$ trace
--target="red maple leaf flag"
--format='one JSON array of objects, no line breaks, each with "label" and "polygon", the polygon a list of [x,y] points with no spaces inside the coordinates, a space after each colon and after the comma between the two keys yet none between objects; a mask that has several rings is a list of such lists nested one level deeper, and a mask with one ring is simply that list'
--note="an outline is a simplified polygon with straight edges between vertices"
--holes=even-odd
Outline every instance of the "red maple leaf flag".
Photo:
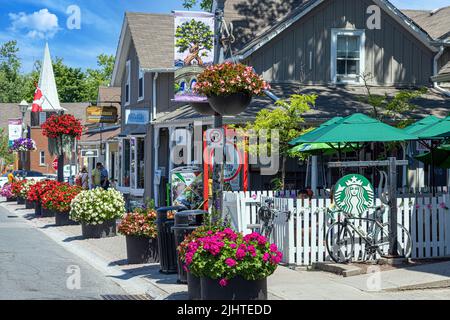
[{"label": "red maple leaf flag", "polygon": [[39,88],[37,84],[36,83],[36,88],[35,92],[34,99],[32,106],[32,112],[41,112],[42,110],[42,106],[44,102],[44,98],[45,99],[40,88]]}]

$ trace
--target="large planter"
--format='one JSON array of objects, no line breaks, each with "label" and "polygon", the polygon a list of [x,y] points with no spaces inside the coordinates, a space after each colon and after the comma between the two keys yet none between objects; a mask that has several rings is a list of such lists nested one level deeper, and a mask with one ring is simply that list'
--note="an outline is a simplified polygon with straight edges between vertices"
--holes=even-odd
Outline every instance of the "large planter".
[{"label": "large planter", "polygon": [[42,204],[38,201],[36,201],[35,204],[35,216],[39,217],[42,216]]},{"label": "large planter", "polygon": [[159,263],[159,254],[158,243],[156,238],[152,238],[137,236],[126,236],[127,259],[129,264],[138,264],[155,263]]},{"label": "large planter", "polygon": [[201,278],[197,277],[190,272],[188,272],[187,275],[188,292],[189,300],[201,300]]},{"label": "large planter", "polygon": [[17,198],[7,198],[6,201],[9,202],[16,202],[17,200]]},{"label": "large planter", "polygon": [[35,202],[33,201],[29,201],[28,198],[25,202],[26,209],[34,209],[35,207]]},{"label": "large planter", "polygon": [[53,217],[55,216],[55,212],[53,211],[42,207],[41,213],[42,212],[41,216],[44,217]]},{"label": "large planter", "polygon": [[189,105],[198,113],[202,115],[215,115],[216,113],[217,112],[213,109],[208,101],[204,101],[206,102],[190,102]]},{"label": "large planter", "polygon": [[251,103],[252,97],[249,93],[236,93],[226,96],[209,96],[208,100],[211,106],[215,111],[221,115],[226,116],[238,115],[244,111],[248,106]]},{"label": "large planter", "polygon": [[82,229],[82,236],[85,238],[103,238],[112,237],[116,236],[116,219],[112,220],[106,221],[101,224],[93,225],[87,224],[83,222],[81,223]]},{"label": "large planter", "polygon": [[25,199],[21,197],[18,197],[17,200],[17,204],[20,205],[25,205]]},{"label": "large planter", "polygon": [[55,225],[57,226],[76,225],[79,223],[77,222],[72,220],[71,221],[69,212],[55,212]]},{"label": "large planter", "polygon": [[240,277],[236,277],[230,280],[227,286],[223,287],[219,285],[219,280],[202,277],[201,280],[201,300],[267,300],[267,279],[252,281],[246,280]]}]

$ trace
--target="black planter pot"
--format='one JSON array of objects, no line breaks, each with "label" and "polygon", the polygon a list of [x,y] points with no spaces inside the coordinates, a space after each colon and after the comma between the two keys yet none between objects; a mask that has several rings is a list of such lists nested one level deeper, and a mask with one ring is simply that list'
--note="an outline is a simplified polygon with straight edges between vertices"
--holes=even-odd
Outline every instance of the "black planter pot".
[{"label": "black planter pot", "polygon": [[61,213],[62,212],[56,212],[55,215],[55,225],[58,226],[75,225],[79,224],[77,222],[70,219],[70,217],[69,212],[65,212]]},{"label": "black planter pot", "polygon": [[42,216],[42,204],[38,201],[36,201],[35,204],[35,216],[39,217]]},{"label": "black planter pot", "polygon": [[138,264],[155,263],[159,263],[159,252],[157,239],[145,237],[135,236],[126,236],[127,259],[129,264]]},{"label": "black planter pot", "polygon": [[189,103],[192,108],[197,112],[202,115],[215,115],[216,111],[213,109],[208,101],[204,102],[191,102]]},{"label": "black planter pot", "polygon": [[84,223],[81,223],[82,229],[82,236],[85,238],[103,238],[112,237],[116,236],[116,220],[110,220],[97,225],[92,225]]},{"label": "black planter pot", "polygon": [[33,201],[26,200],[25,205],[26,205],[26,209],[34,209],[35,207],[35,202]]},{"label": "black planter pot", "polygon": [[7,198],[6,201],[9,202],[16,202],[17,200],[17,198]]},{"label": "black planter pot", "polygon": [[42,213],[41,216],[44,217],[53,217],[55,216],[55,212],[51,210],[47,209],[46,209],[42,207],[42,211],[41,209]]},{"label": "black planter pot", "polygon": [[192,273],[188,272],[187,274],[188,292],[189,300],[201,300],[201,280],[200,278],[193,275]]},{"label": "black planter pot", "polygon": [[211,96],[207,98],[211,106],[215,111],[221,115],[228,116],[237,115],[243,112],[248,106],[251,103],[252,97],[249,93],[238,93],[225,96]]},{"label": "black planter pot", "polygon": [[20,205],[25,205],[25,201],[27,201],[23,198],[19,197],[17,199],[17,204]]},{"label": "black planter pot", "polygon": [[202,277],[201,280],[201,300],[267,300],[267,279],[265,279],[254,281],[249,281],[239,277],[234,278],[229,281],[227,286],[223,287],[219,285],[219,280]]}]

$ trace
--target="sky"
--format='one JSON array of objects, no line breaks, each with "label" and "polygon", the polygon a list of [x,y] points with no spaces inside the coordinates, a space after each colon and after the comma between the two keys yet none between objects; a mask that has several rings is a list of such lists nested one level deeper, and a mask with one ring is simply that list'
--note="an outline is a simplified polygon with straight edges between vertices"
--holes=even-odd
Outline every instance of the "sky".
[{"label": "sky", "polygon": [[[44,43],[48,40],[52,56],[63,58],[68,65],[84,69],[96,67],[96,57],[102,53],[115,55],[125,11],[161,13],[169,13],[173,10],[183,10],[182,5],[183,0],[0,0],[0,43],[11,40],[17,40],[22,61],[22,71],[27,72],[31,71],[35,61],[42,59]],[[450,5],[450,0],[391,0],[391,2],[399,8],[418,9],[434,9]]]}]

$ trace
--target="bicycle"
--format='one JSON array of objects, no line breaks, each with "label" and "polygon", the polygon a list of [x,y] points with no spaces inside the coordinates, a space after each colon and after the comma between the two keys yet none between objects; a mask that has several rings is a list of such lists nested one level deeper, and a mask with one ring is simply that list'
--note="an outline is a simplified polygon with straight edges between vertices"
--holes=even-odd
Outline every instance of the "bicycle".
[{"label": "bicycle", "polygon": [[[347,263],[351,261],[354,255],[355,243],[355,234],[359,237],[365,245],[365,250],[364,254],[366,258],[362,261],[370,260],[372,256],[375,260],[377,253],[382,257],[388,255],[389,245],[389,224],[380,222],[385,209],[384,205],[370,208],[375,209],[374,218],[364,217],[356,217],[338,210],[329,212],[328,213],[332,220],[335,220],[332,214],[339,213],[343,213],[343,221],[335,221],[329,228],[326,235],[326,244],[327,250],[332,260],[337,263]],[[399,223],[397,225],[397,241],[398,255],[406,258],[410,257],[412,248],[412,242],[410,233],[404,226]],[[360,227],[351,222],[351,220],[366,222],[370,227],[367,233]]]},{"label": "bicycle", "polygon": [[259,207],[258,212],[258,216],[259,224],[250,224],[246,227],[259,233],[264,236],[269,240],[273,231],[274,225],[274,221],[278,214],[283,213],[287,214],[289,220],[290,214],[289,210],[286,212],[277,210],[273,208],[274,200],[272,199],[265,199],[265,205],[257,204]]}]

